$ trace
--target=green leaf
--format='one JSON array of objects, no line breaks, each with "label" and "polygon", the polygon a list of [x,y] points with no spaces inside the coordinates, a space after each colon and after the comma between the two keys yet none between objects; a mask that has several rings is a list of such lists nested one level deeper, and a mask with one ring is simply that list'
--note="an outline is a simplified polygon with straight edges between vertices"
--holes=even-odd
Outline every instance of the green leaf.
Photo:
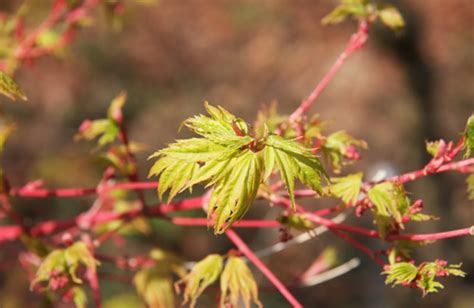
[{"label": "green leaf", "polygon": [[474,173],[472,174],[470,174],[466,181],[467,181],[467,185],[468,185],[467,189],[468,195],[469,200],[474,200]]},{"label": "green leaf", "polygon": [[435,158],[439,156],[441,150],[445,149],[446,145],[447,144],[443,141],[445,140],[435,140],[437,141],[427,142],[426,143],[426,149],[429,154],[433,157]]},{"label": "green leaf", "polygon": [[265,176],[269,175],[276,165],[287,188],[290,199],[294,208],[295,201],[294,198],[294,181],[297,178],[305,185],[311,188],[322,195],[322,189],[321,178],[326,177],[326,173],[319,160],[308,148],[295,141],[286,139],[276,135],[269,135],[266,141],[266,147],[264,150],[265,172]]},{"label": "green leaf", "polygon": [[185,283],[184,300],[183,304],[185,304],[191,299],[190,307],[194,307],[197,299],[208,286],[215,282],[218,278],[222,270],[223,264],[223,260],[222,256],[215,254],[211,254],[196,264],[193,268],[191,272],[175,284],[175,285],[179,291],[179,284]]},{"label": "green leaf", "polygon": [[27,101],[27,98],[25,94],[18,85],[13,79],[13,78],[8,75],[2,71],[0,71],[0,93],[8,97],[12,100],[14,101],[18,98],[24,101]]},{"label": "green leaf", "polygon": [[359,17],[363,17],[369,14],[367,3],[364,1],[358,1],[342,1],[342,4],[336,7],[332,12],[325,16],[322,20],[322,24],[326,25],[327,24],[335,24],[339,23],[343,21],[350,16]]},{"label": "green leaf", "polygon": [[44,258],[42,262],[38,268],[34,278],[31,283],[30,288],[31,290],[38,283],[44,281],[49,281],[51,273],[55,272],[60,273],[65,273],[67,269],[67,264],[64,255],[64,249],[58,249],[51,252]]},{"label": "green leaf", "polygon": [[87,304],[87,296],[83,288],[77,287],[73,287],[73,301],[76,307],[77,308],[86,308]]},{"label": "green leaf", "polygon": [[376,218],[376,223],[383,238],[387,231],[387,227],[393,222],[401,228],[403,228],[402,220],[404,213],[406,213],[409,207],[409,201],[404,190],[402,185],[398,185],[391,182],[383,182],[385,183],[377,184],[368,191],[367,195],[369,199],[375,206],[374,210]]},{"label": "green leaf", "polygon": [[93,120],[95,121],[86,120],[82,123],[78,133],[75,137],[76,140],[84,139],[90,141],[98,137],[98,144],[100,147],[113,142],[119,137],[120,129],[114,120],[106,119]]},{"label": "green leaf", "polygon": [[221,234],[227,230],[237,219],[239,219],[247,212],[255,198],[263,175],[263,163],[261,155],[248,150],[240,156],[229,161],[220,174],[215,177],[210,183],[215,185],[208,204],[208,217],[210,218],[215,215],[214,233]]},{"label": "green leaf", "polygon": [[250,307],[251,301],[252,301],[259,307],[263,307],[258,298],[258,288],[255,280],[250,270],[244,261],[240,257],[230,256],[222,273],[220,286],[221,290],[221,297],[220,306],[225,307],[230,304],[233,307],[240,307],[238,302],[242,302],[244,307]]},{"label": "green leaf", "polygon": [[360,192],[362,181],[363,173],[358,173],[350,175],[344,177],[336,178],[331,178],[332,183],[330,187],[330,193],[336,197],[341,198],[345,204],[350,204],[354,205],[356,202]]},{"label": "green leaf", "polygon": [[205,102],[205,107],[210,117],[202,115],[192,117],[183,122],[188,127],[194,132],[202,136],[219,144],[226,145],[242,138],[237,134],[248,135],[248,126],[243,120],[236,117],[220,106],[214,107]]},{"label": "green leaf", "polygon": [[412,281],[416,278],[418,271],[417,267],[411,263],[405,262],[401,262],[390,265],[388,270],[387,270],[382,273],[387,275],[385,283],[389,284],[393,283],[394,286],[400,284],[413,282]]},{"label": "green leaf", "polygon": [[122,118],[122,110],[124,105],[125,105],[127,98],[127,92],[123,91],[113,99],[108,109],[107,115],[110,120],[113,120],[117,122],[121,122]]},{"label": "green leaf", "polygon": [[378,5],[378,9],[377,13],[382,23],[393,30],[397,30],[403,28],[405,25],[404,19],[397,8],[391,5],[386,4]]},{"label": "green leaf", "polygon": [[321,148],[324,155],[329,161],[334,172],[339,173],[342,167],[351,163],[352,163],[352,160],[347,160],[346,156],[350,155],[350,150],[354,147],[367,148],[367,143],[364,141],[353,137],[344,131],[337,131],[327,137],[326,141],[323,143]]},{"label": "green leaf", "polygon": [[472,114],[469,118],[467,122],[465,130],[463,135],[464,139],[464,145],[465,153],[464,158],[469,158],[474,150],[474,114]]},{"label": "green leaf", "polygon": [[281,216],[278,220],[280,223],[285,225],[289,228],[294,229],[300,231],[308,231],[312,230],[316,227],[315,223],[307,218],[306,215],[297,213],[288,213],[286,214]]},{"label": "green leaf", "polygon": [[69,269],[69,273],[74,282],[81,283],[82,281],[77,277],[76,272],[77,269],[80,264],[84,265],[88,269],[94,272],[96,271],[96,267],[99,263],[93,256],[88,248],[84,242],[79,241],[70,246],[64,250],[64,257],[67,265]]}]

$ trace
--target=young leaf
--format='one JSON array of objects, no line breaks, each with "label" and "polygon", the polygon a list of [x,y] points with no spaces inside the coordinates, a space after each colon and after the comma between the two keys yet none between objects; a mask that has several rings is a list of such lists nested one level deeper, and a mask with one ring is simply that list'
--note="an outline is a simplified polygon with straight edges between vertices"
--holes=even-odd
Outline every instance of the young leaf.
[{"label": "young leaf", "polygon": [[362,183],[362,179],[363,173],[358,173],[350,175],[345,177],[335,178],[331,178],[332,183],[330,187],[330,193],[335,196],[342,199],[345,204],[350,204],[354,205],[356,202],[359,195]]},{"label": "young leaf", "polygon": [[220,305],[225,308],[227,303],[234,307],[239,307],[240,300],[246,308],[250,308],[251,300],[259,307],[263,307],[261,303],[258,299],[258,288],[254,278],[250,270],[244,261],[240,257],[230,256],[222,273],[221,278],[221,300]]},{"label": "young leaf", "polygon": [[263,175],[263,167],[262,156],[249,150],[240,155],[240,156],[229,161],[221,173],[214,178],[209,184],[215,184],[208,205],[208,216],[210,219],[215,213],[215,218],[214,233],[221,234],[230,227],[231,224],[242,217],[247,212],[255,198]]},{"label": "young leaf", "polygon": [[465,130],[463,135],[464,139],[464,145],[465,153],[464,158],[469,158],[474,150],[474,114],[472,114],[469,118],[467,122]]},{"label": "young leaf", "polygon": [[172,283],[172,277],[168,271],[158,267],[151,268],[146,268],[141,270],[136,273],[133,279],[133,282],[136,288],[137,292],[149,307],[156,308],[175,307],[174,294]]},{"label": "young leaf", "polygon": [[77,308],[86,308],[87,304],[87,297],[85,292],[83,288],[77,287],[73,287],[73,291],[72,289],[73,295],[73,301],[76,307]]},{"label": "young leaf", "polygon": [[390,28],[390,29],[395,30],[403,28],[405,25],[404,19],[397,8],[391,5],[385,4],[383,4],[378,6],[377,14],[383,24]]},{"label": "young leaf", "polygon": [[374,212],[375,211],[376,221],[382,236],[385,236],[388,227],[391,223],[393,219],[399,227],[403,228],[402,218],[404,213],[406,213],[409,206],[409,201],[402,186],[389,182],[385,182],[376,185],[369,190],[367,194],[368,198],[375,206]]},{"label": "young leaf", "polygon": [[322,189],[321,178],[327,176],[318,158],[309,149],[295,141],[286,139],[276,135],[270,135],[267,139],[264,151],[265,171],[265,176],[268,176],[276,165],[287,188],[290,199],[293,207],[295,203],[294,196],[294,181],[297,178],[305,185],[311,188],[322,195]]},{"label": "young leaf", "polygon": [[387,275],[385,283],[389,284],[393,283],[393,286],[400,284],[407,284],[411,282],[416,278],[418,271],[417,267],[411,263],[405,262],[401,262],[390,265],[388,269],[382,273]]},{"label": "young leaf", "polygon": [[109,119],[101,119],[97,120],[85,120],[81,125],[78,132],[75,137],[76,140],[84,139],[89,141],[99,137],[98,142],[98,146],[103,146],[114,141],[118,136],[120,132],[120,129],[114,121]]},{"label": "young leaf", "polygon": [[289,228],[304,232],[313,230],[316,226],[314,222],[308,219],[304,214],[294,213],[288,213],[286,214],[281,216],[278,220],[281,224],[283,224]]},{"label": "young leaf", "polygon": [[193,268],[191,272],[175,284],[175,288],[179,291],[179,284],[184,283],[186,284],[184,294],[184,300],[183,304],[185,304],[191,299],[190,306],[191,308],[195,306],[197,298],[199,297],[206,288],[217,280],[222,270],[223,264],[223,260],[222,256],[215,254],[211,254],[196,264]]},{"label": "young leaf", "polygon": [[474,174],[470,174],[466,181],[467,181],[468,186],[467,188],[468,196],[469,200],[474,200]]},{"label": "young leaf", "polygon": [[0,93],[8,97],[12,100],[14,101],[18,98],[24,101],[27,101],[27,98],[25,94],[14,80],[8,75],[2,71],[0,71]]},{"label": "young leaf", "polygon": [[328,159],[334,172],[339,173],[342,167],[350,163],[354,160],[358,160],[358,155],[355,147],[359,147],[364,149],[367,148],[367,144],[365,141],[354,138],[344,131],[338,131],[328,136],[325,142],[323,143],[321,148],[325,157]]}]

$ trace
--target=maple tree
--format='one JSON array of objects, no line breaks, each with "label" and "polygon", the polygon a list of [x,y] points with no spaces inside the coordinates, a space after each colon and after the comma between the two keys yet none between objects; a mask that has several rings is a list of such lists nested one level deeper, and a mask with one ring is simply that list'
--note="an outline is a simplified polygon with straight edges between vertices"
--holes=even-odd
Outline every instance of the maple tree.
[{"label": "maple tree", "polygon": [[[30,258],[21,265],[35,273],[31,278],[31,291],[55,294],[65,300],[73,300],[77,307],[86,307],[86,284],[91,288],[96,306],[102,306],[98,270],[102,263],[111,263],[121,270],[134,272],[133,282],[140,297],[151,307],[174,307],[176,294],[183,294],[183,303],[195,307],[199,297],[208,288],[220,280],[220,306],[236,307],[241,303],[246,307],[263,305],[259,299],[257,283],[247,263],[252,263],[267,277],[293,307],[303,307],[287,287],[259,258],[259,252],[253,252],[234,230],[238,228],[281,228],[282,234],[281,245],[271,250],[284,249],[297,242],[289,233],[294,230],[310,236],[322,232],[321,227],[365,253],[379,265],[387,283],[420,289],[423,296],[444,288],[439,279],[448,276],[466,276],[460,264],[451,264],[441,259],[417,263],[412,256],[413,249],[437,240],[474,235],[474,226],[431,234],[409,234],[404,232],[406,224],[439,219],[433,215],[424,213],[421,199],[412,201],[403,184],[434,174],[451,171],[468,173],[468,199],[474,200],[474,114],[469,117],[461,138],[457,142],[441,140],[426,143],[427,152],[433,157],[422,169],[377,181],[364,180],[363,172],[340,175],[345,167],[360,159],[360,149],[368,148],[365,142],[344,131],[327,134],[319,115],[307,116],[310,108],[349,56],[366,45],[371,25],[378,20],[393,30],[402,29],[404,21],[397,9],[389,5],[377,5],[365,0],[345,0],[322,20],[324,24],[336,24],[349,17],[355,18],[359,25],[342,54],[309,96],[289,115],[280,115],[275,105],[260,111],[253,126],[222,107],[204,103],[206,113],[189,118],[181,124],[199,137],[179,139],[151,155],[152,165],[148,175],[158,181],[140,182],[135,154],[143,149],[140,144],[129,140],[122,110],[128,96],[123,92],[111,101],[106,118],[83,121],[75,138],[98,143],[96,150],[107,163],[102,180],[96,187],[48,189],[36,186],[11,187],[0,166],[0,192],[1,212],[13,222],[0,227],[0,244],[21,239]],[[27,96],[12,77],[16,68],[28,60],[47,55],[65,47],[81,25],[81,20],[102,1],[66,1],[56,0],[48,18],[27,36],[22,34],[22,18],[28,8],[22,7],[17,14],[0,25],[11,43],[0,63],[0,92],[12,100],[27,100]],[[226,235],[236,246],[225,255],[210,254],[199,262],[186,262],[172,252],[157,248],[151,249],[149,254],[130,257],[104,255],[99,250],[104,242],[116,234],[130,229],[147,235],[150,218],[162,219],[177,225],[213,227],[215,236]],[[10,197],[76,197],[96,194],[98,202],[107,198],[106,206],[93,206],[73,219],[45,221],[28,227],[15,210]],[[273,220],[250,220],[244,218],[256,199],[281,207],[281,215]],[[374,229],[348,225],[335,218],[326,218],[329,214],[347,212],[352,208],[357,217],[371,212]],[[310,281],[322,272],[334,267],[334,252],[328,250],[301,279]],[[338,198],[341,205],[309,212],[299,201],[304,198]],[[381,253],[377,253],[354,238],[355,234],[378,239],[389,246]],[[5,143],[15,129],[14,123],[1,124],[0,129],[0,155],[5,149]],[[144,189],[156,189],[162,204],[152,206],[145,204]],[[208,218],[181,217],[167,214],[202,208]],[[120,12],[119,2],[105,1],[105,5],[114,13]],[[197,186],[206,191],[200,196],[188,197]],[[130,191],[135,191],[136,195],[131,202]]]}]

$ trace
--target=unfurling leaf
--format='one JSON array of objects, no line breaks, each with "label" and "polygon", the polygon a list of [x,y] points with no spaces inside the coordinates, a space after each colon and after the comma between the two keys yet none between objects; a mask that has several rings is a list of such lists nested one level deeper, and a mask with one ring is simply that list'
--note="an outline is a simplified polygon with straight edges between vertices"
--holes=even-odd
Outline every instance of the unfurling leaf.
[{"label": "unfurling leaf", "polygon": [[343,21],[350,16],[359,17],[363,17],[368,15],[369,13],[367,5],[367,1],[361,0],[345,0],[330,13],[322,19],[322,24],[335,24],[339,23]]},{"label": "unfurling leaf", "polygon": [[77,277],[77,268],[81,265],[90,270],[95,271],[96,267],[99,263],[92,255],[84,242],[77,242],[72,245],[64,249],[57,249],[49,253],[41,263],[31,284],[31,289],[39,282],[48,281],[48,288],[55,290],[62,287],[64,283],[70,280],[77,284],[81,284],[82,280]]},{"label": "unfurling leaf", "polygon": [[152,268],[145,268],[136,273],[133,279],[133,282],[140,296],[150,308],[162,308],[175,307],[174,294],[172,279],[168,271],[157,267]]},{"label": "unfurling leaf", "polygon": [[297,213],[288,213],[282,216],[277,220],[281,223],[289,228],[294,229],[300,231],[309,231],[313,230],[316,226],[315,223],[307,218],[306,215]]},{"label": "unfurling leaf", "polygon": [[409,207],[409,201],[403,188],[403,186],[388,182],[383,182],[385,183],[377,184],[368,191],[367,195],[369,199],[375,206],[374,210],[375,214],[375,219],[383,238],[387,232],[387,228],[393,225],[403,228],[403,221],[402,223],[403,214],[406,213]]},{"label": "unfurling leaf", "polygon": [[382,23],[391,29],[394,30],[400,29],[404,27],[405,25],[404,19],[397,8],[391,5],[385,4],[381,4],[383,5],[378,6],[378,11],[377,13]]},{"label": "unfurling leaf", "polygon": [[76,307],[77,308],[86,308],[87,304],[87,297],[85,292],[83,288],[78,287],[74,287],[72,290],[73,294],[73,301]]},{"label": "unfurling leaf", "polygon": [[133,278],[133,282],[137,291],[140,296],[150,308],[162,308],[175,307],[175,294],[173,288],[173,273],[183,278],[186,273],[182,260],[174,254],[161,249],[156,248],[151,251],[149,255],[155,262],[154,266],[148,268],[144,268],[137,272]]},{"label": "unfurling leaf", "polygon": [[305,185],[311,188],[322,195],[322,189],[321,178],[327,176],[318,158],[309,149],[295,141],[286,139],[276,135],[270,135],[267,139],[264,151],[265,173],[264,180],[268,177],[275,168],[280,172],[282,180],[285,182],[293,208],[295,204],[294,193],[295,179],[299,179]]},{"label": "unfurling leaf", "polygon": [[8,97],[12,100],[14,101],[18,98],[22,100],[27,101],[27,98],[25,94],[18,85],[13,79],[13,78],[8,75],[2,71],[0,71],[0,93]]},{"label": "unfurling leaf", "polygon": [[436,260],[433,262],[426,262],[422,263],[418,266],[408,262],[400,262],[389,265],[383,273],[387,275],[386,284],[393,283],[394,286],[399,284],[409,286],[413,286],[419,288],[422,292],[424,296],[428,294],[437,292],[444,287],[441,283],[434,280],[438,277],[455,276],[465,277],[466,273],[464,271],[460,270],[461,264],[449,264],[443,260]]},{"label": "unfurling leaf", "polygon": [[411,263],[405,262],[401,262],[390,265],[389,268],[382,273],[387,275],[385,283],[389,284],[393,283],[393,285],[402,284],[407,284],[411,282],[416,278],[418,271],[417,267]]},{"label": "unfurling leaf", "polygon": [[464,158],[469,158],[474,150],[474,114],[472,114],[469,118],[467,122],[465,130],[463,135],[464,141],[464,145],[465,153]]},{"label": "unfurling leaf", "polygon": [[367,148],[367,144],[364,140],[357,139],[351,136],[345,131],[338,131],[328,136],[325,142],[323,143],[321,148],[325,157],[328,159],[334,172],[339,173],[342,167],[351,163],[352,161],[360,159],[360,156],[355,147],[359,147],[364,149]]},{"label": "unfurling leaf", "polygon": [[363,174],[361,173],[353,174],[345,177],[335,178],[331,178],[332,183],[330,187],[330,193],[335,196],[342,199],[345,204],[350,204],[354,205],[356,202],[359,195],[362,183],[362,178]]},{"label": "unfurling leaf", "polygon": [[223,260],[222,256],[215,254],[211,254],[196,264],[193,268],[191,272],[175,284],[176,288],[179,293],[179,284],[183,283],[186,284],[184,294],[184,300],[183,305],[190,301],[190,307],[194,307],[197,299],[208,286],[215,282],[218,278],[222,270],[223,264]]},{"label": "unfurling leaf", "polygon": [[252,300],[258,307],[263,307],[258,298],[258,288],[252,273],[244,261],[240,257],[230,256],[222,273],[221,278],[221,306],[225,308],[225,304],[229,304],[233,307],[239,307],[239,302],[242,302],[243,306],[247,308],[250,308]]}]

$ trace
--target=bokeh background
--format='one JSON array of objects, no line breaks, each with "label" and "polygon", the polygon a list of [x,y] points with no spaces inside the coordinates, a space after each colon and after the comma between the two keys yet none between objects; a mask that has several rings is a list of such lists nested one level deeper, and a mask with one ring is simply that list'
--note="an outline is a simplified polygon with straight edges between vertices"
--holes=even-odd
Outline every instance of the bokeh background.
[{"label": "bokeh background", "polygon": [[[118,32],[111,29],[100,10],[95,11],[93,24],[82,31],[63,57],[45,58],[21,69],[16,76],[29,98],[29,104],[9,104],[1,97],[1,106],[18,123],[19,129],[8,143],[3,162],[12,186],[21,186],[34,179],[43,179],[48,187],[92,187],[99,181],[102,170],[91,150],[93,146],[84,142],[74,142],[73,137],[83,119],[102,118],[111,99],[122,89],[129,94],[124,116],[132,139],[150,146],[139,158],[142,179],[152,163],[145,159],[153,151],[174,140],[182,120],[203,110],[203,101],[219,104],[251,122],[262,106],[276,100],[282,113],[290,113],[312,89],[343,49],[357,23],[349,21],[337,26],[322,26],[319,20],[335,6],[336,1],[284,0],[261,1],[239,0],[195,0],[189,1],[161,0],[153,8],[128,3],[122,30]],[[380,168],[387,168],[399,173],[420,168],[429,160],[424,148],[425,141],[440,138],[457,140],[474,105],[474,0],[401,0],[395,2],[406,19],[407,26],[404,32],[396,35],[378,25],[373,27],[368,44],[348,61],[311,110],[330,122],[329,131],[344,129],[369,143],[369,149],[363,152],[363,160],[344,172],[363,170],[368,177]],[[467,278],[444,278],[445,290],[422,299],[419,291],[385,286],[377,264],[328,233],[302,245],[293,247],[264,260],[277,274],[288,282],[308,266],[327,245],[336,246],[341,263],[357,255],[363,261],[359,268],[332,281],[309,288],[291,289],[306,307],[474,307],[474,246],[471,238],[445,240],[418,250],[417,260],[446,259],[453,263],[462,262]],[[474,221],[473,203],[467,201],[465,175],[455,173],[432,176],[407,186],[413,197],[425,199],[425,212],[442,217],[440,220],[411,226],[409,231],[430,232],[470,226]],[[182,228],[155,221],[150,237],[130,236],[127,252],[145,253],[152,247],[163,247],[182,254],[187,260],[197,260],[212,252],[224,253],[233,246],[226,238],[214,236],[204,228]],[[14,205],[34,223],[53,217],[72,217],[90,206],[92,198],[48,199],[38,200],[13,199]],[[39,297],[29,292],[25,273],[16,262],[7,262],[0,269],[0,307],[40,307]],[[102,285],[107,307],[140,307],[132,285],[105,280]],[[238,230],[251,247],[264,247],[278,240],[278,231]],[[254,271],[261,287],[261,298],[266,307],[288,307],[287,303],[258,272]],[[40,1],[31,23],[40,21],[47,13],[51,1]],[[276,214],[259,203],[248,216],[274,218]],[[22,248],[17,243],[0,248],[0,258],[6,260]],[[211,307],[216,295],[211,291],[199,301],[198,307]],[[1,1],[0,9],[8,11],[17,7],[20,1]],[[370,218],[350,219],[350,223],[371,226]],[[153,191],[148,193],[147,200],[150,204],[158,202]],[[120,253],[120,249],[109,246],[105,252]],[[322,203],[311,201],[309,207],[320,208]],[[373,248],[377,242],[366,241]]]}]

